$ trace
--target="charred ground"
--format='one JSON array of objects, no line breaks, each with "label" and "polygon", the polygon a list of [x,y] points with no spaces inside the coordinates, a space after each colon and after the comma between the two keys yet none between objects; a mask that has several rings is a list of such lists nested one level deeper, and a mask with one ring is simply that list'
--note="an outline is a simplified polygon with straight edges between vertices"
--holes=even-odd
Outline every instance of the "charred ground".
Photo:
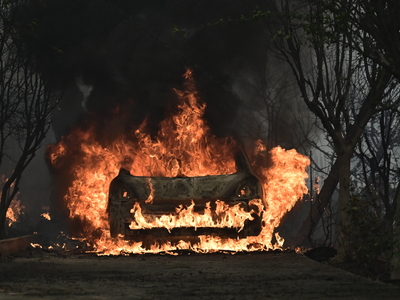
[{"label": "charred ground", "polygon": [[400,288],[394,285],[370,280],[330,266],[325,263],[316,262],[302,255],[291,251],[240,253],[235,254],[225,253],[201,254],[183,251],[170,254],[152,254],[121,256],[99,256],[95,254],[37,249],[30,249],[17,256],[2,256],[0,278],[0,299],[122,299],[276,299],[328,299],[332,298],[351,299],[397,299],[400,295]]}]

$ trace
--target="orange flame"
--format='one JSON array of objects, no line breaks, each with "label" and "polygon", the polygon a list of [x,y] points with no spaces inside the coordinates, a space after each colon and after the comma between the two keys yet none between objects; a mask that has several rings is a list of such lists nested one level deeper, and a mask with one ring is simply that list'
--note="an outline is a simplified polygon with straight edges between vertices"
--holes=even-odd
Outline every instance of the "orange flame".
[{"label": "orange flame", "polygon": [[[23,210],[25,207],[21,204],[21,200],[20,200],[16,198],[19,194],[19,192],[18,191],[15,197],[11,202],[6,212],[6,225],[9,227],[13,224],[17,222],[22,214],[23,214]],[[0,187],[6,182],[7,178],[3,175],[1,175],[0,178]],[[0,188],[0,197],[2,196],[2,192]],[[11,187],[15,186],[12,182]]]},{"label": "orange flame", "polygon": [[51,220],[51,218],[50,214],[47,212],[43,213],[39,216],[41,216],[45,219],[47,220]]},{"label": "orange flame", "polygon": [[21,211],[25,208],[22,204],[21,206],[21,201],[17,199],[14,199],[11,203],[7,210],[6,214],[6,218],[8,227],[9,227],[14,223],[18,221],[20,217],[23,212]]},{"label": "orange flame", "polygon": [[[259,236],[236,239],[218,237],[200,236],[197,243],[186,242],[155,244],[144,247],[142,242],[128,242],[120,238],[110,238],[106,209],[108,200],[108,190],[111,180],[116,177],[121,167],[126,168],[132,174],[138,176],[162,176],[166,177],[229,174],[236,173],[235,161],[233,156],[236,144],[231,138],[220,139],[212,135],[203,118],[206,105],[200,102],[190,70],[185,73],[186,82],[185,91],[174,90],[180,101],[176,113],[162,122],[157,138],[153,138],[145,132],[146,122],[142,124],[129,136],[117,136],[115,140],[104,146],[94,138],[95,125],[85,129],[76,129],[57,144],[48,146],[49,160],[56,169],[60,169],[72,163],[74,168],[69,171],[73,179],[64,198],[71,219],[79,219],[82,223],[83,236],[92,243],[99,254],[143,253],[189,249],[200,252],[207,252],[221,250],[244,251],[273,249],[282,247],[283,239],[274,234],[274,230],[279,224],[282,217],[307,191],[305,180],[307,176],[306,169],[309,164],[309,159],[293,150],[287,151],[279,147],[273,149],[268,153],[260,140],[256,143],[254,157],[266,161],[269,156],[269,166],[253,163],[254,171],[262,181],[265,194],[264,201],[260,199],[253,200],[252,204],[257,207],[259,212],[263,211],[263,227]],[[146,219],[141,213],[140,206],[136,203],[131,211],[136,220],[129,225],[133,229],[163,227],[169,230],[175,227],[194,226],[235,227],[241,230],[240,225],[247,219],[252,220],[251,213],[245,211],[239,206],[229,207],[222,201],[217,201],[216,213],[219,217],[219,224],[212,219],[210,205],[206,206],[202,214],[194,212],[194,203],[184,209],[178,206],[176,214]],[[152,192],[146,202],[151,203]]]},{"label": "orange flame", "polygon": [[134,206],[130,212],[134,214],[135,221],[131,222],[130,229],[157,228],[166,228],[169,232],[172,228],[185,227],[216,227],[214,228],[234,227],[239,228],[238,233],[243,228],[245,220],[253,220],[251,212],[247,212],[238,204],[232,207],[227,206],[223,201],[217,200],[216,203],[216,214],[218,217],[218,221],[214,220],[211,213],[210,203],[207,204],[203,214],[195,213],[194,208],[195,204],[192,200],[192,204],[187,207],[181,205],[176,208],[176,215],[164,215],[156,219],[149,223],[141,213],[141,207],[137,201]]}]

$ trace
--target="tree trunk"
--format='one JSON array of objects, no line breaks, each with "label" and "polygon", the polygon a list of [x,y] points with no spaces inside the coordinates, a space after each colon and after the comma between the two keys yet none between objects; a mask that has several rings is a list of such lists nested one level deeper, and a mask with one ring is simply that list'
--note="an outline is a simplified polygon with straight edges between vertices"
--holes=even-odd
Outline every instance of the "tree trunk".
[{"label": "tree trunk", "polygon": [[339,172],[339,168],[340,164],[337,158],[331,169],[328,176],[325,180],[320,192],[317,197],[312,204],[311,209],[307,217],[304,221],[301,227],[296,236],[295,245],[298,246],[305,246],[309,244],[309,237],[310,233],[313,233],[321,218],[324,210],[328,205],[337,186],[338,182]]},{"label": "tree trunk", "polygon": [[346,244],[346,238],[343,234],[343,227],[347,225],[348,216],[346,212],[346,207],[347,209],[349,205],[350,195],[350,163],[351,154],[345,153],[340,157],[339,172],[339,195],[338,212],[337,223],[338,249],[338,253],[343,253],[344,249],[344,245]]},{"label": "tree trunk", "polygon": [[7,209],[4,209],[2,206],[0,209],[0,240],[5,239],[7,233],[6,228],[7,224],[6,223],[6,217]]},{"label": "tree trunk", "polygon": [[19,188],[19,183],[22,173],[25,168],[24,163],[27,159],[26,160],[26,155],[22,155],[19,160],[13,172],[9,178],[5,181],[1,191],[0,204],[0,239],[4,239],[6,236],[6,230],[7,226],[6,221],[6,215],[11,202],[14,198],[18,192]]},{"label": "tree trunk", "polygon": [[395,199],[393,200],[397,203],[395,216],[396,224],[394,229],[393,240],[394,238],[393,245],[393,252],[391,260],[391,268],[390,277],[392,280],[396,280],[400,279],[400,208],[400,183],[399,181],[395,195]]},{"label": "tree trunk", "polygon": [[342,224],[346,223],[347,217],[345,210],[349,203],[350,193],[350,156],[347,152],[341,156],[342,157],[337,158],[330,171],[328,176],[325,180],[321,190],[313,204],[309,213],[298,233],[296,237],[295,244],[297,246],[302,246],[309,245],[309,235],[314,232],[316,227],[321,219],[324,210],[328,205],[339,182],[339,197],[338,220],[338,234],[340,235]]}]

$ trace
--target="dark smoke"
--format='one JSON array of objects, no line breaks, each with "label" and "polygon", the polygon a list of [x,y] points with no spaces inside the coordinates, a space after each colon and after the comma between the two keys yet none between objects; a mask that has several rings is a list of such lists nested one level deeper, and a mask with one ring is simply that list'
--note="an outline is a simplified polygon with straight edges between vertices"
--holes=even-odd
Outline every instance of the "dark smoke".
[{"label": "dark smoke", "polygon": [[[242,100],[233,90],[234,81],[244,74],[255,73],[261,68],[269,45],[265,23],[248,21],[244,22],[237,21],[243,16],[250,17],[260,1],[215,0],[201,1],[150,1],[49,0],[45,1],[32,1],[31,13],[37,24],[34,30],[39,42],[33,43],[33,50],[44,70],[55,86],[61,88],[70,87],[78,78],[83,84],[94,87],[86,104],[86,110],[91,114],[95,114],[99,124],[99,131],[104,133],[108,127],[107,122],[111,111],[119,105],[130,112],[128,124],[120,124],[120,131],[129,130],[148,118],[148,128],[154,135],[157,131],[159,122],[165,117],[165,112],[174,104],[175,98],[173,88],[179,89],[182,85],[182,76],[186,67],[193,69],[198,88],[203,101],[207,103],[206,118],[215,135],[231,135],[236,133],[234,124],[238,117],[237,112]],[[83,98],[75,96],[66,98],[55,118],[56,136],[66,134],[65,119],[71,122],[72,111],[82,112],[80,105]]]}]

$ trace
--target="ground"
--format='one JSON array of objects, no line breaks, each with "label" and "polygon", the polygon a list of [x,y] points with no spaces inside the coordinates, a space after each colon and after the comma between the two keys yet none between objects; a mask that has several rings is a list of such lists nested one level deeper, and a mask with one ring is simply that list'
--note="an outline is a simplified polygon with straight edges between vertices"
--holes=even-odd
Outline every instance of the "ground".
[{"label": "ground", "polygon": [[292,251],[272,252],[238,253],[234,255],[227,253],[201,254],[189,252],[181,252],[176,255],[162,255],[100,256],[93,254],[73,254],[44,251],[32,251],[18,257],[3,256],[0,262],[0,299],[181,299],[353,299],[400,299],[400,286],[370,280],[313,260]]}]

